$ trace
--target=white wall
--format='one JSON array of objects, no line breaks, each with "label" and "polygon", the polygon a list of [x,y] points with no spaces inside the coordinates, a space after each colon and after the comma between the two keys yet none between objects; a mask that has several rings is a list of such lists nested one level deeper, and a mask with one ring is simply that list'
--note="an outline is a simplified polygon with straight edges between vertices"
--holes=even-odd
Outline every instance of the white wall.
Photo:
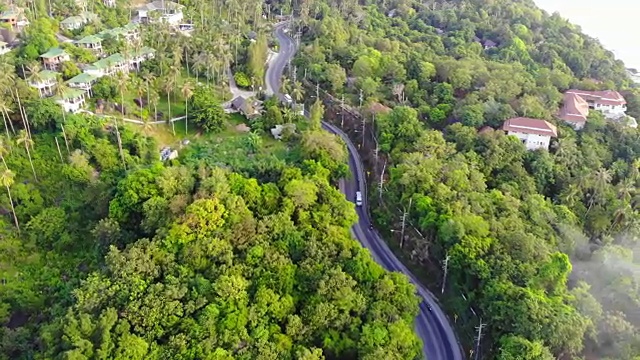
[{"label": "white wall", "polygon": [[519,132],[509,131],[507,135],[512,135],[517,137],[524,143],[527,150],[544,149],[548,150],[550,142],[550,136],[544,136],[533,134],[527,134]]}]

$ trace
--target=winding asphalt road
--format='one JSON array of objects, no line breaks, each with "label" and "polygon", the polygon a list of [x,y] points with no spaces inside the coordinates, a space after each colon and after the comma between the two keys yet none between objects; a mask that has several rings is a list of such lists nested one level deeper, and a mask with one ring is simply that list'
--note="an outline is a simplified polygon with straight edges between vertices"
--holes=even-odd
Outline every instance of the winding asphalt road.
[{"label": "winding asphalt road", "polygon": [[[341,137],[348,146],[349,154],[349,166],[353,177],[342,181],[341,189],[350,201],[355,201],[355,193],[360,190],[363,197],[363,206],[356,208],[359,220],[352,228],[353,234],[372,255],[374,260],[390,271],[400,272],[406,275],[415,285],[422,300],[419,308],[420,312],[415,322],[417,332],[423,343],[423,353],[425,358],[429,360],[460,360],[464,359],[463,353],[452,327],[447,318],[434,299],[434,297],[396,257],[376,231],[372,230],[370,217],[367,208],[366,185],[363,166],[356,147],[349,139],[346,134],[337,127],[324,121],[322,126],[326,130]],[[271,60],[265,75],[267,93],[276,95],[280,100],[284,100],[283,94],[279,93],[282,75],[287,64],[296,53],[296,45],[286,32],[288,21],[275,24],[274,33],[280,44],[280,52]]]}]

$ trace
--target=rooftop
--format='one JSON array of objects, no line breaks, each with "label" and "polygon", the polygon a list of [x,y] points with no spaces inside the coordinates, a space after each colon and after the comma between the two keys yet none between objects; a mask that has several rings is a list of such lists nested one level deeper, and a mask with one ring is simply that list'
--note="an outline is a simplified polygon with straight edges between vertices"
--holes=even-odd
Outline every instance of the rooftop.
[{"label": "rooftop", "polygon": [[45,54],[40,55],[40,57],[45,58],[52,58],[67,54],[65,52],[65,51],[60,48],[56,47],[57,48],[52,48],[48,50]]},{"label": "rooftop", "polygon": [[68,80],[68,83],[76,84],[89,83],[97,79],[97,77],[87,73],[82,73]]},{"label": "rooftop", "polygon": [[557,137],[557,127],[544,120],[522,117],[517,117],[505,121],[502,128],[505,131],[510,131],[523,133],[528,134],[532,134],[544,136]]},{"label": "rooftop", "polygon": [[60,24],[70,25],[75,24],[80,24],[84,23],[85,19],[83,17],[79,16],[70,16],[61,21]]},{"label": "rooftop", "polygon": [[184,8],[184,6],[180,4],[171,1],[157,0],[150,3],[148,3],[140,7],[140,10],[154,11],[155,10],[179,10]]},{"label": "rooftop", "polygon": [[586,122],[589,111],[589,106],[585,99],[578,95],[574,93],[567,92],[564,96],[563,106],[559,113],[559,117],[563,120],[570,122]]},{"label": "rooftop", "polygon": [[154,49],[146,46],[139,49],[135,49],[132,54],[134,56],[146,55],[155,53],[157,51]]},{"label": "rooftop", "polygon": [[611,90],[597,91],[592,91],[572,89],[565,92],[578,95],[584,99],[584,100],[606,105],[625,105],[626,101],[622,95],[616,91]]},{"label": "rooftop", "polygon": [[96,35],[89,35],[77,41],[76,42],[76,43],[81,44],[91,44],[98,43],[102,42],[103,39],[100,37]]},{"label": "rooftop", "polygon": [[43,80],[47,80],[56,79],[59,74],[59,73],[53,71],[47,70],[42,70],[44,71],[40,71],[38,75]]},{"label": "rooftop", "polygon": [[66,90],[62,96],[58,95],[54,97],[54,100],[68,100],[77,98],[83,95],[84,91],[78,89],[70,88]]}]

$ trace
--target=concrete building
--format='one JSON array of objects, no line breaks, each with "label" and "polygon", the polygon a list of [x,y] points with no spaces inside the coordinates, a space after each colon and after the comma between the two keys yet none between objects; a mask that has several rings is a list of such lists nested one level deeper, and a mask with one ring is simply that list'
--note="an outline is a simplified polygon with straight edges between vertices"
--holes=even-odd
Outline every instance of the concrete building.
[{"label": "concrete building", "polygon": [[595,91],[577,90],[573,89],[567,91],[566,94],[575,94],[585,100],[588,105],[589,109],[597,110],[603,113],[608,118],[616,118],[625,115],[626,109],[626,101],[622,95],[616,91],[609,90],[601,91]]},{"label": "concrete building", "polygon": [[61,63],[70,60],[70,56],[65,51],[60,48],[52,48],[44,54],[40,55],[43,62],[43,68],[54,71],[58,69]]},{"label": "concrete building", "polygon": [[138,16],[141,22],[146,23],[151,23],[155,21],[160,21],[165,22],[171,25],[178,25],[182,23],[184,17],[183,12],[184,6],[174,2],[166,0],[157,0],[143,6],[138,9]]},{"label": "concrete building", "polygon": [[54,100],[63,107],[64,111],[74,113],[78,112],[84,106],[85,102],[85,94],[84,90],[77,89],[71,88],[65,92],[62,96],[56,96]]},{"label": "concrete building", "polygon": [[529,150],[543,149],[548,150],[551,138],[557,138],[557,127],[544,120],[521,117],[505,120],[502,128],[509,135],[516,136],[525,146]]},{"label": "concrete building", "polygon": [[102,43],[103,39],[100,37],[95,35],[89,35],[77,41],[76,40],[76,45],[93,51],[97,53],[102,53]]},{"label": "concrete building", "polygon": [[559,118],[574,127],[574,129],[579,130],[585,126],[589,112],[589,105],[585,99],[574,93],[567,92],[564,96],[563,105],[559,113]]},{"label": "concrete building", "polygon": [[89,96],[91,96],[91,92],[93,84],[97,81],[98,77],[95,76],[88,73],[82,73],[68,80],[67,83],[69,87],[78,89],[86,91]]},{"label": "concrete building", "polygon": [[41,98],[51,96],[53,95],[55,86],[56,86],[57,82],[58,73],[48,70],[43,70],[36,74],[36,76],[31,77],[28,82],[30,86],[37,89]]}]

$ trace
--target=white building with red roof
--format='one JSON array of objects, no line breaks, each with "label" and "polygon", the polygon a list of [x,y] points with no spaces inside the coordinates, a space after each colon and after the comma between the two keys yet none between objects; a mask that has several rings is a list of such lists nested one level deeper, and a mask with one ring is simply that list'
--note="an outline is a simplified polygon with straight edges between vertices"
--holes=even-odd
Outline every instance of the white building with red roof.
[{"label": "white building with red roof", "polygon": [[589,112],[589,105],[585,99],[574,93],[568,92],[564,94],[563,106],[560,110],[559,114],[559,118],[573,126],[577,130],[582,129],[585,125]]},{"label": "white building with red roof", "polygon": [[506,131],[508,135],[516,136],[525,146],[529,150],[544,149],[548,150],[551,138],[557,138],[557,130],[556,126],[544,120],[522,117],[517,117],[505,121],[502,127],[502,130]]},{"label": "white building with red roof", "polygon": [[595,91],[577,90],[573,89],[567,91],[566,94],[574,94],[580,97],[586,101],[590,109],[594,109],[602,112],[607,117],[619,117],[626,114],[626,101],[622,95],[616,91],[609,90],[601,91]]}]

